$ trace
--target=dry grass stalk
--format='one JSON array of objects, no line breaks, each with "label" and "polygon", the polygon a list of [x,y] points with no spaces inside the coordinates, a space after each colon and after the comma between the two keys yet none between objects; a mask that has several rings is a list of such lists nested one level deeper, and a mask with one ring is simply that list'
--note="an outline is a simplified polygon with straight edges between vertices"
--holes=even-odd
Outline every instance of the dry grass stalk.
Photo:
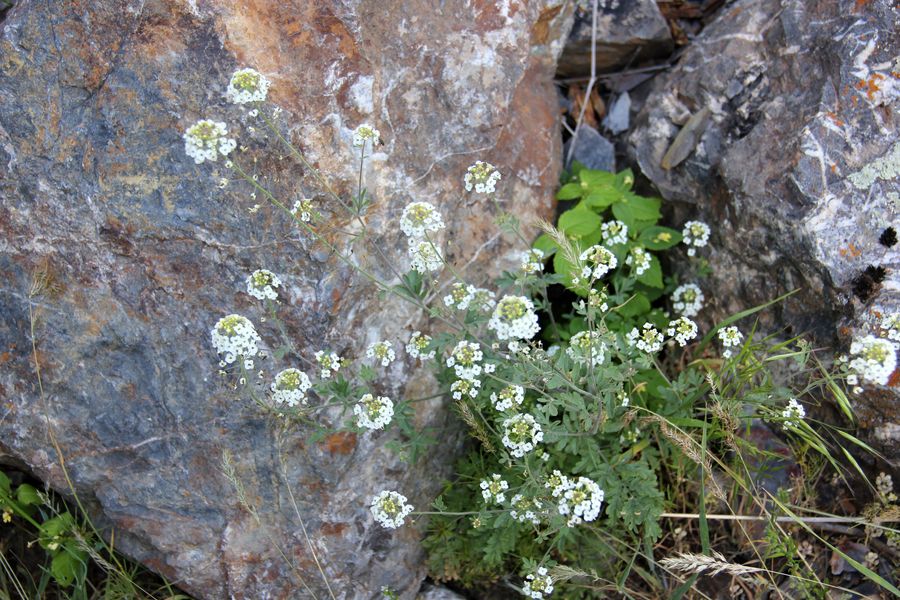
[{"label": "dry grass stalk", "polygon": [[724,491],[713,475],[712,465],[708,458],[702,456],[699,450],[699,443],[691,437],[676,428],[672,427],[665,419],[654,415],[648,419],[659,424],[661,433],[671,442],[676,446],[681,449],[686,456],[697,464],[701,466],[707,476],[707,480],[709,484],[709,488],[712,494],[722,501],[726,501],[726,496]]},{"label": "dry grass stalk", "polygon": [[496,453],[496,450],[491,442],[490,437],[488,433],[477,419],[469,406],[461,400],[456,402],[456,405],[464,422],[469,426],[472,431],[472,435],[481,442],[486,450],[492,454]]},{"label": "dry grass stalk", "polygon": [[725,573],[737,576],[742,576],[765,571],[764,569],[731,563],[720,553],[713,551],[711,556],[687,553],[681,553],[677,556],[663,559],[659,563],[665,568],[684,573],[692,573],[714,576],[721,573]]}]

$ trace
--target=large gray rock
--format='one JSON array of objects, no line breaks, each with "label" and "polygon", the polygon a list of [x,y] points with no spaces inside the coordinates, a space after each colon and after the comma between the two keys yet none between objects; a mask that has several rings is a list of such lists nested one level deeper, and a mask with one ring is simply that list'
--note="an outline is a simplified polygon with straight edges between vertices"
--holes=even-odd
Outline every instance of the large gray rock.
[{"label": "large gray rock", "polygon": [[[768,326],[789,326],[794,333],[811,332],[823,343],[844,346],[853,333],[878,333],[878,315],[900,310],[900,256],[877,241],[884,228],[896,221],[900,187],[900,144],[898,140],[900,89],[898,14],[894,1],[878,0],[862,3],[849,0],[740,0],[727,7],[687,50],[673,71],[656,79],[629,137],[632,157],[667,199],[681,202],[679,212],[684,218],[697,214],[715,226],[709,254],[714,274],[703,284],[716,318],[762,303],[797,287],[801,292],[769,312]],[[872,390],[858,400],[858,413],[887,446],[898,441],[896,394]],[[887,268],[887,280],[866,302],[852,292],[853,283],[869,264]],[[668,170],[661,163],[681,128],[699,126],[685,135],[684,161]]]},{"label": "large gray rock", "polygon": [[[209,332],[218,318],[233,311],[251,316],[267,341],[277,336],[258,303],[241,290],[248,272],[263,266],[284,279],[282,318],[299,355],[309,360],[317,349],[331,348],[353,358],[378,337],[401,343],[424,318],[401,302],[384,300],[354,272],[266,205],[253,213],[249,187],[235,182],[220,190],[217,179],[227,173],[221,163],[196,165],[184,154],[183,130],[202,116],[225,121],[248,150],[238,154],[285,201],[316,193],[311,177],[239,109],[224,103],[224,87],[236,67],[255,66],[273,79],[270,94],[292,139],[343,195],[352,192],[356,179],[352,129],[364,121],[380,128],[384,141],[367,166],[366,183],[376,202],[366,215],[372,243],[357,242],[353,255],[388,279],[409,263],[396,220],[410,200],[428,200],[439,206],[447,222],[448,255],[481,285],[510,262],[512,241],[500,238],[491,222],[492,204],[462,193],[462,174],[477,158],[493,162],[504,173],[498,196],[521,219],[550,216],[560,154],[555,94],[550,83],[568,12],[555,2],[487,3],[411,1],[295,2],[256,0],[202,2],[167,0],[41,2],[21,0],[4,16],[0,40],[0,452],[18,457],[59,490],[67,487],[47,431],[52,428],[78,492],[100,524],[115,528],[117,546],[201,598],[282,598],[326,595],[325,578],[339,598],[374,598],[385,584],[411,599],[424,575],[420,522],[394,531],[374,525],[366,502],[381,489],[398,489],[425,510],[450,467],[459,439],[443,398],[415,404],[415,424],[439,440],[423,459],[410,466],[385,447],[398,433],[329,435],[316,442],[311,425],[282,430],[219,377]],[[395,399],[429,396],[434,383],[408,360],[399,360],[375,387]],[[220,464],[227,450],[262,524],[245,511]],[[318,209],[341,228],[353,226],[335,205],[318,193]],[[45,394],[40,396],[32,360],[30,306],[37,316],[34,331]],[[300,360],[290,357],[261,363],[268,375]],[[325,427],[342,425],[338,414],[319,414]],[[30,299],[34,278],[48,284]],[[347,239],[333,232],[332,241],[349,251]]]},{"label": "large gray rock", "polygon": [[[596,67],[598,73],[610,72],[629,64],[636,64],[649,59],[666,57],[672,52],[674,44],[667,22],[660,12],[655,0],[598,0],[598,10],[596,36]],[[572,77],[589,76],[591,71],[592,26],[593,22],[593,1],[586,0],[579,3],[571,34],[560,57],[556,73],[561,77]]]}]

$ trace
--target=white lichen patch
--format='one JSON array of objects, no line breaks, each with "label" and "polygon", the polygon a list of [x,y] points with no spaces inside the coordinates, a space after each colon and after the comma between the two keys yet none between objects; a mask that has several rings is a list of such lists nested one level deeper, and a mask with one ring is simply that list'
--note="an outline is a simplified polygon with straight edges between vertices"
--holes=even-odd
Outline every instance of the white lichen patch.
[{"label": "white lichen patch", "polygon": [[879,179],[886,180],[891,180],[900,176],[900,142],[896,142],[889,152],[880,158],[873,161],[855,173],[849,175],[847,179],[857,188],[863,190],[867,189]]}]

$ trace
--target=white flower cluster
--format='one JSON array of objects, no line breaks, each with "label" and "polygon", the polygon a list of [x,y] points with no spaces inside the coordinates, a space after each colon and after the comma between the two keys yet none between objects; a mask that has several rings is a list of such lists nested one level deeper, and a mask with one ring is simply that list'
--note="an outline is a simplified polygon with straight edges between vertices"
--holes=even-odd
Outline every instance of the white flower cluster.
[{"label": "white flower cluster", "polygon": [[499,340],[516,339],[531,339],[540,329],[538,322],[538,316],[534,310],[534,306],[531,300],[522,296],[504,296],[497,304],[491,318],[488,323],[488,328],[494,330]]},{"label": "white flower cluster", "polygon": [[693,317],[697,315],[702,308],[705,298],[700,288],[695,284],[690,283],[680,285],[673,291],[672,296],[673,310],[678,313],[687,317]]},{"label": "white flower cluster", "polygon": [[500,172],[491,164],[481,161],[477,161],[468,168],[464,178],[465,187],[466,191],[472,191],[474,187],[475,193],[489,194],[494,193],[496,184],[501,178]]},{"label": "white flower cluster", "polygon": [[401,231],[411,239],[420,239],[425,237],[429,233],[434,233],[446,228],[441,215],[433,205],[427,202],[413,202],[406,206],[401,214],[400,223]]},{"label": "white flower cluster", "polygon": [[604,362],[605,358],[606,346],[603,342],[601,334],[595,331],[580,331],[569,339],[569,346],[566,350],[567,355],[577,364],[588,365],[592,367],[600,365]]},{"label": "white flower cluster", "polygon": [[410,239],[408,247],[408,254],[411,260],[411,268],[416,271],[423,274],[438,271],[443,267],[443,260],[439,252],[432,242],[425,239],[414,240]]},{"label": "white flower cluster", "polygon": [[481,381],[477,379],[458,379],[452,384],[450,388],[453,399],[458,400],[462,400],[465,395],[473,399],[477,397],[481,386]]},{"label": "white flower cluster", "polygon": [[782,416],[784,420],[782,424],[784,429],[786,430],[792,427],[799,427],[799,421],[805,417],[806,413],[805,409],[795,398],[791,398],[785,408],[782,412]]},{"label": "white flower cluster", "polygon": [[186,154],[194,160],[196,164],[200,164],[207,160],[215,162],[219,154],[226,156],[232,152],[236,146],[236,140],[227,137],[227,127],[225,123],[208,120],[200,120],[186,130],[183,136]]},{"label": "white flower cluster", "polygon": [[543,272],[545,255],[543,251],[539,249],[530,249],[525,251],[521,255],[521,268],[524,273],[531,274]]},{"label": "white flower cluster", "polygon": [[258,346],[261,340],[252,323],[246,318],[240,315],[232,314],[220,319],[211,331],[212,344],[217,353],[224,354],[223,361],[228,364],[235,362],[238,357],[249,358],[257,355],[259,350]]},{"label": "white flower cluster", "polygon": [[461,282],[456,282],[451,287],[450,293],[444,297],[443,301],[446,306],[451,308],[455,308],[459,310],[466,310],[469,306],[471,301],[475,299],[476,288],[472,285]]},{"label": "white flower cluster", "polygon": [[585,250],[580,256],[580,260],[588,263],[582,268],[581,276],[587,279],[599,279],[617,267],[617,260],[615,256],[611,251],[604,247],[599,245],[594,245]]},{"label": "white flower cluster", "polygon": [[639,276],[646,272],[651,267],[651,254],[641,247],[634,247],[626,258],[626,265],[631,266],[634,270],[636,275]]},{"label": "white flower cluster", "polygon": [[326,352],[321,350],[316,352],[314,356],[320,368],[320,378],[327,379],[331,377],[333,373],[337,373],[341,367],[341,359],[335,352]]},{"label": "white flower cluster", "polygon": [[652,323],[646,321],[641,330],[635,327],[626,336],[629,344],[647,353],[654,353],[659,351],[662,347],[664,336]]},{"label": "white flower cluster", "polygon": [[886,333],[888,339],[900,342],[900,313],[893,313],[882,318],[881,327]]},{"label": "white flower cluster", "polygon": [[406,346],[406,351],[411,357],[419,359],[423,361],[435,358],[435,351],[433,348],[430,352],[425,352],[432,340],[431,336],[423,334],[419,331],[415,331],[411,336]]},{"label": "white flower cluster", "polygon": [[482,373],[483,369],[481,363],[483,356],[480,345],[476,342],[469,342],[465,340],[461,340],[453,349],[450,356],[446,360],[446,367],[453,367],[457,377],[464,379],[474,380]]},{"label": "white flower cluster", "polygon": [[601,225],[601,234],[604,245],[611,246],[615,245],[626,244],[628,240],[628,228],[626,224],[618,220],[614,220],[606,222]]},{"label": "white flower cluster", "polygon": [[706,223],[699,221],[690,221],[685,223],[682,233],[683,237],[683,242],[688,248],[687,252],[688,256],[694,256],[697,248],[706,247],[712,229]]},{"label": "white flower cluster", "polygon": [[541,510],[541,502],[537,499],[531,499],[527,498],[521,494],[515,494],[510,502],[513,509],[510,512],[510,516],[517,521],[522,523],[529,522],[535,525],[540,524],[540,516],[534,511]]},{"label": "white flower cluster", "polygon": [[569,479],[556,468],[545,483],[545,487],[551,491],[551,495],[555,498],[560,497],[568,487],[569,483]]},{"label": "white flower cluster", "polygon": [[608,295],[605,286],[601,289],[590,289],[588,295],[588,307],[598,309],[602,312],[606,312],[608,309],[608,303],[607,305]]},{"label": "white flower cluster", "polygon": [[485,311],[491,311],[496,304],[496,295],[492,291],[482,288],[475,288],[474,297],[469,304],[476,310]]},{"label": "white flower cluster", "polygon": [[891,341],[870,335],[861,338],[854,339],[850,348],[851,359],[848,367],[865,381],[879,385],[887,385],[891,375],[897,366],[896,347]]},{"label": "white flower cluster", "polygon": [[698,329],[697,324],[689,318],[682,316],[675,320],[670,321],[668,326],[667,335],[674,338],[678,342],[679,346],[683,347],[691,340],[697,337]]},{"label": "white flower cluster", "polygon": [[366,124],[361,124],[355,129],[353,137],[353,145],[357,147],[363,147],[367,141],[371,141],[373,148],[380,143],[380,131]]},{"label": "white flower cluster", "polygon": [[543,434],[541,426],[537,423],[532,415],[525,413],[519,413],[503,421],[503,430],[502,443],[509,449],[514,457],[521,458],[528,452],[534,449],[536,444],[543,440]]},{"label": "white flower cluster", "polygon": [[376,521],[386,528],[397,528],[403,525],[405,519],[413,510],[413,506],[408,503],[408,499],[403,495],[394,491],[383,491],[373,497],[370,507],[372,513]]},{"label": "white flower cluster", "polygon": [[284,403],[291,407],[295,407],[298,403],[307,404],[307,392],[311,386],[310,378],[303,372],[295,368],[288,368],[278,373],[275,377],[275,381],[271,384],[272,398],[277,403]]},{"label": "white flower cluster", "polygon": [[263,300],[267,299],[276,300],[278,295],[276,289],[280,287],[282,283],[278,276],[270,271],[263,269],[255,270],[247,279],[246,286],[248,294],[258,299]]},{"label": "white flower cluster", "polygon": [[725,349],[721,355],[725,358],[729,358],[732,356],[732,352],[731,348],[735,348],[741,345],[743,339],[743,335],[736,326],[730,326],[720,329],[718,332],[718,337]]},{"label": "white flower cluster", "polygon": [[542,600],[552,593],[554,589],[553,580],[545,567],[539,567],[536,572],[532,574],[528,574],[522,588],[524,595],[535,600]]},{"label": "white flower cluster", "polygon": [[357,426],[373,430],[380,430],[390,423],[394,413],[394,404],[388,397],[380,396],[374,396],[370,393],[366,393],[354,407],[354,413],[357,417]]},{"label": "white flower cluster", "polygon": [[502,412],[521,406],[524,401],[525,390],[522,386],[516,385],[511,385],[504,388],[497,393],[492,393],[490,397],[495,409]]},{"label": "white flower cluster", "polygon": [[503,503],[506,498],[503,492],[507,490],[509,486],[507,481],[503,480],[500,474],[493,473],[490,479],[485,479],[480,482],[480,487],[482,490],[482,496],[486,502],[490,502]]},{"label": "white flower cluster", "polygon": [[310,222],[312,217],[313,209],[311,199],[302,199],[294,202],[294,204],[291,213],[294,217],[299,219],[304,222]]},{"label": "white flower cluster", "polygon": [[231,102],[235,104],[245,104],[253,102],[262,102],[266,100],[268,90],[270,86],[269,80],[255,69],[249,68],[245,68],[235,72],[232,76],[226,91],[226,98]]},{"label": "white flower cluster", "polygon": [[884,503],[891,503],[897,501],[897,496],[893,491],[893,483],[891,475],[883,472],[880,472],[876,478],[875,484],[876,490]]},{"label": "white flower cluster", "polygon": [[372,344],[367,348],[366,355],[369,358],[375,358],[376,362],[380,362],[381,366],[389,366],[396,358],[395,352],[392,348],[392,343],[389,341],[380,341]]},{"label": "white flower cluster", "polygon": [[559,515],[568,516],[567,526],[571,527],[578,524],[595,520],[599,515],[601,506],[604,499],[604,493],[596,483],[588,478],[581,476],[575,481],[565,478],[565,488],[559,500],[558,509]]}]

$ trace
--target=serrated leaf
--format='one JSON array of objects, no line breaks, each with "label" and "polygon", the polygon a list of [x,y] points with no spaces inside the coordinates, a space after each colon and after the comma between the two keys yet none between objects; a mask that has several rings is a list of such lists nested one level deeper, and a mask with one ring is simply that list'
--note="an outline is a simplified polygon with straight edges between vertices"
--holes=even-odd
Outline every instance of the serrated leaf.
[{"label": "serrated leaf", "polygon": [[650,267],[637,277],[637,281],[653,288],[663,288],[662,270],[658,258],[654,255],[650,255]]},{"label": "serrated leaf", "polygon": [[622,195],[620,191],[612,187],[603,186],[593,190],[585,196],[584,201],[585,205],[593,209],[602,211],[621,199]]},{"label": "serrated leaf", "polygon": [[592,169],[582,169],[579,173],[578,177],[582,182],[586,183],[589,187],[608,186],[612,187],[616,185],[616,176],[612,173],[604,171]]},{"label": "serrated leaf", "polygon": [[571,200],[581,197],[586,189],[586,186],[583,187],[581,183],[572,182],[574,183],[568,183],[562,186],[558,191],[556,195],[556,200]]},{"label": "serrated leaf", "polygon": [[673,229],[661,226],[652,226],[643,230],[638,238],[641,244],[646,248],[652,250],[661,250],[670,248],[681,242],[683,238],[681,233]]},{"label": "serrated leaf", "polygon": [[595,213],[585,208],[576,207],[561,214],[558,223],[557,227],[571,238],[579,239],[599,229],[602,219]]}]

